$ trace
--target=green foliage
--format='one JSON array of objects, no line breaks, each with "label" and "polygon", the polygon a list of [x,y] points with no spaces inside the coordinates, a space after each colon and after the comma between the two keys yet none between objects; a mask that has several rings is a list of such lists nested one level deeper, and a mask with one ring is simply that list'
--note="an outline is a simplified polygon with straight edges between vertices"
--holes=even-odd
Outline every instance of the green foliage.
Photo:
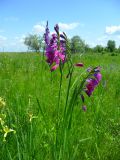
[{"label": "green foliage", "polygon": [[73,36],[71,39],[71,49],[72,53],[75,53],[73,54],[77,53],[81,53],[85,52],[85,46],[87,49],[87,46],[86,46],[84,41],[78,36]]},{"label": "green foliage", "polygon": [[108,51],[113,52],[115,49],[116,45],[114,40],[108,40],[107,45]]},{"label": "green foliage", "polygon": [[94,51],[100,53],[105,50],[104,49],[101,45],[96,45],[96,47],[94,47]]},{"label": "green foliage", "polygon": [[36,52],[40,51],[40,50],[43,46],[43,42],[42,44],[43,38],[37,35],[31,35],[31,34],[27,36],[24,41],[24,44],[28,46],[28,50],[36,51]]},{"label": "green foliage", "polygon": [[111,52],[111,56],[117,56],[117,53],[113,52],[112,54]]},{"label": "green foliage", "polygon": [[117,50],[117,51],[120,55],[120,45]]},{"label": "green foliage", "polygon": [[[59,84],[60,74],[58,70],[52,73],[49,72],[49,68],[45,61],[43,61],[43,57],[35,54],[4,54],[0,54],[0,97],[3,97],[6,103],[6,124],[11,128],[15,130],[17,134],[10,133],[6,138],[6,142],[3,142],[3,135],[0,131],[0,160],[13,160],[54,160],[55,156],[56,118],[57,118],[56,111],[56,101],[58,100]],[[120,97],[120,83],[119,79],[120,67],[120,55],[111,57],[106,54],[102,55],[98,54],[86,54],[81,57],[78,55],[73,56],[73,62],[76,63],[80,61],[84,63],[84,68],[77,68],[76,73],[75,72],[71,83],[73,87],[76,80],[76,75],[82,72],[83,76],[85,71],[91,64],[95,66],[99,65],[102,66],[102,81],[90,98],[86,96],[86,101],[87,111],[85,112],[81,109],[82,105],[81,100],[78,99],[75,106],[72,118],[71,129],[64,131],[63,127],[58,128],[59,137],[58,142],[58,149],[61,145],[61,160],[87,160],[85,159],[93,160],[110,160],[119,160],[120,136]],[[61,94],[62,94],[60,102],[59,123],[63,122],[63,115],[64,103],[66,99],[67,79],[66,80],[67,73],[66,69],[63,74],[63,82],[61,88]],[[63,130],[68,136],[63,138]],[[62,144],[60,144],[64,138],[67,141]],[[78,79],[82,80],[81,75]],[[73,89],[73,93],[71,96],[75,94]]]}]

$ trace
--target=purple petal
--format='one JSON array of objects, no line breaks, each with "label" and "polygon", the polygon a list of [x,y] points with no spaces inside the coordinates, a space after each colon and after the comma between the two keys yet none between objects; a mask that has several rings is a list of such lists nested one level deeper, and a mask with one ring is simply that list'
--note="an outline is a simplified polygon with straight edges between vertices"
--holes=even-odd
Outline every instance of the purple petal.
[{"label": "purple petal", "polygon": [[82,109],[85,113],[87,109],[87,107],[85,105],[83,107],[82,105]]},{"label": "purple petal", "polygon": [[59,31],[59,27],[57,23],[54,28],[58,35]]},{"label": "purple petal", "polygon": [[51,68],[51,72],[55,70],[60,66],[56,64],[57,65],[55,65]]},{"label": "purple petal", "polygon": [[83,63],[76,63],[75,66],[79,67],[83,67]]},{"label": "purple petal", "polygon": [[95,73],[94,75],[98,82],[100,82],[102,78],[102,77],[101,73]]}]

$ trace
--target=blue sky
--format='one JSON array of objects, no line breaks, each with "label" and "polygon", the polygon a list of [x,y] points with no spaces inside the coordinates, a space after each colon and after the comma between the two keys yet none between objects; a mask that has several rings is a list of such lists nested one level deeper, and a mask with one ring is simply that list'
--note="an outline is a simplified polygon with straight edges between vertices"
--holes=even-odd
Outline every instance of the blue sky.
[{"label": "blue sky", "polygon": [[59,1],[53,0],[0,0],[0,51],[3,51],[3,47],[5,51],[26,51],[27,47],[23,44],[24,38],[30,33],[43,35],[44,31],[45,24],[48,19],[51,32],[53,32],[53,28],[56,23],[58,23],[62,32],[63,30],[70,38],[75,35],[79,35],[83,39],[84,39],[86,43],[93,47],[97,44],[102,44],[100,45],[106,46],[108,40],[111,39],[115,40],[118,47],[120,44],[120,0],[57,0]]}]

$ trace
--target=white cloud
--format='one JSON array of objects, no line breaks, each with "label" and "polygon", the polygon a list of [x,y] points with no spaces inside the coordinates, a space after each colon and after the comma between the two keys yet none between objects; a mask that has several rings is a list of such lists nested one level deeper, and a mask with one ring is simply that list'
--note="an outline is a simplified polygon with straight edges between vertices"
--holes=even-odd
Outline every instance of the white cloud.
[{"label": "white cloud", "polygon": [[27,47],[28,46],[24,45],[24,38],[28,35],[24,34],[22,34],[15,37],[10,37],[8,38],[4,36],[0,35],[0,51],[3,51],[3,47],[5,52],[9,51],[8,52],[10,51],[11,52],[16,52],[27,51]]},{"label": "white cloud", "polygon": [[11,42],[9,45],[14,47],[18,44],[16,42]]},{"label": "white cloud", "polygon": [[116,46],[117,48],[120,44],[120,35],[113,34],[105,35],[106,34],[99,36],[101,37],[96,38],[95,42],[97,46],[98,45],[106,46],[108,41],[109,40],[114,40],[116,42]]},{"label": "white cloud", "polygon": [[6,48],[7,49],[5,50],[18,52],[25,51],[27,50],[27,48],[24,44],[24,38],[26,37],[25,34],[23,34],[18,36],[17,36],[10,39],[9,40],[8,44]]},{"label": "white cloud", "polygon": [[0,52],[1,50],[1,49],[5,47],[6,45],[7,37],[1,36],[0,34]]},{"label": "white cloud", "polygon": [[106,35],[104,35],[98,38],[97,39],[98,42],[100,42],[105,40],[109,37]]},{"label": "white cloud", "polygon": [[38,24],[33,26],[33,31],[37,34],[44,33],[45,31],[45,26],[42,24]]},{"label": "white cloud", "polygon": [[119,35],[117,37],[120,41],[120,35]]},{"label": "white cloud", "polygon": [[70,30],[74,29],[80,25],[80,24],[76,22],[68,24],[59,22],[58,24],[61,30]]},{"label": "white cloud", "polygon": [[14,38],[17,43],[24,43],[24,40],[26,36],[25,34],[20,35],[22,36],[17,36]]},{"label": "white cloud", "polygon": [[3,36],[0,35],[0,42],[3,41],[7,40],[7,37]]},{"label": "white cloud", "polygon": [[105,31],[106,33],[111,35],[112,34],[119,34],[120,32],[120,25],[116,26],[107,26]]},{"label": "white cloud", "polygon": [[87,44],[91,47],[95,47],[96,45],[96,43],[94,42],[87,42]]}]

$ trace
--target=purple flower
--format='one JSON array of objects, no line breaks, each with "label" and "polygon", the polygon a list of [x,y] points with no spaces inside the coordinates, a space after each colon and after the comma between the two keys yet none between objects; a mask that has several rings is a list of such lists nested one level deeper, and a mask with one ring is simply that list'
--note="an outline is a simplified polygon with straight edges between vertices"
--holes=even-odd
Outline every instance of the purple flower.
[{"label": "purple flower", "polygon": [[91,72],[92,70],[92,68],[90,66],[87,70],[87,72]]},{"label": "purple flower", "polygon": [[82,105],[82,109],[85,113],[87,109],[87,107],[85,105],[83,107]]},{"label": "purple flower", "polygon": [[[46,26],[46,31],[44,35],[46,46],[45,50],[45,54],[47,58],[47,64],[48,62],[51,67],[52,65],[51,70],[52,71],[56,70],[59,66],[60,65],[64,63],[65,63],[66,59],[65,53],[66,49],[66,48],[65,44],[66,46],[65,40],[60,40],[59,33],[59,27],[57,24],[54,28],[57,33],[56,35],[55,33],[50,36],[49,35],[48,22]],[[53,65],[54,63],[54,67]]]},{"label": "purple flower", "polygon": [[94,73],[92,74],[91,74],[91,78],[86,79],[86,83],[87,81],[85,91],[88,96],[90,97],[92,94],[94,90],[98,85],[100,82],[102,78],[102,76],[100,72],[100,67],[96,67],[96,68],[92,70],[91,68],[90,74],[91,73]]},{"label": "purple flower", "polygon": [[48,25],[48,21],[46,27],[46,28],[44,36],[45,41],[46,45],[48,45],[50,41],[49,34],[50,33],[49,30]]},{"label": "purple flower", "polygon": [[95,87],[98,85],[98,81],[94,79],[87,79],[88,84],[87,82],[86,86],[86,90],[85,91],[88,96],[91,96],[93,91],[94,91]]},{"label": "purple flower", "polygon": [[95,73],[96,71],[96,73],[100,72],[101,68],[102,67],[98,66],[93,69]]},{"label": "purple flower", "polygon": [[99,73],[95,73],[94,75],[97,81],[100,82],[102,78],[102,77],[101,73],[97,72]]},{"label": "purple flower", "polygon": [[66,39],[66,37],[62,34],[60,34],[60,37],[64,39]]},{"label": "purple flower", "polygon": [[57,23],[54,28],[57,34],[59,34],[59,27]]},{"label": "purple flower", "polygon": [[75,66],[79,67],[83,67],[83,63],[76,63]]},{"label": "purple flower", "polygon": [[59,66],[57,63],[56,65],[55,65],[51,68],[51,72],[57,69]]}]

